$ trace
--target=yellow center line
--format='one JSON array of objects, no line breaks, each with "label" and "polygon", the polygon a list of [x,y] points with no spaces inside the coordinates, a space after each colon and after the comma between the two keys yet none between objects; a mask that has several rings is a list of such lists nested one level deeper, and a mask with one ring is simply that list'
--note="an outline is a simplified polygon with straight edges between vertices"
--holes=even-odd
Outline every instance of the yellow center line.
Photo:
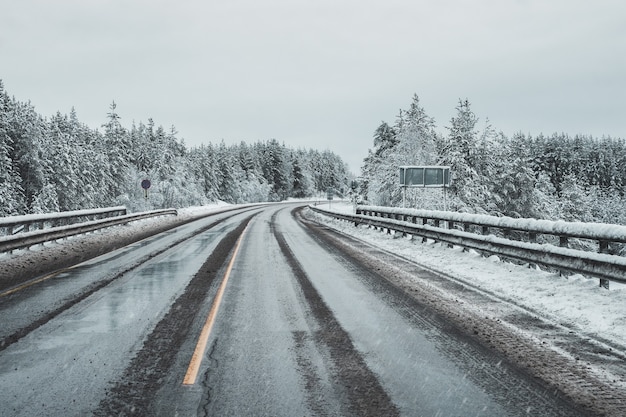
[{"label": "yellow center line", "polygon": [[237,242],[232,256],[214,300],[208,316],[202,329],[183,381],[183,385],[195,385],[197,377],[206,348],[211,331],[214,324],[219,307],[229,278],[242,241],[248,227],[247,225]]},{"label": "yellow center line", "polygon": [[0,293],[0,297],[4,297],[17,292],[25,289],[33,285],[37,284],[54,277],[60,274],[69,270],[71,268],[65,268],[67,269],[62,269],[34,280],[29,281],[25,283],[13,288]]}]

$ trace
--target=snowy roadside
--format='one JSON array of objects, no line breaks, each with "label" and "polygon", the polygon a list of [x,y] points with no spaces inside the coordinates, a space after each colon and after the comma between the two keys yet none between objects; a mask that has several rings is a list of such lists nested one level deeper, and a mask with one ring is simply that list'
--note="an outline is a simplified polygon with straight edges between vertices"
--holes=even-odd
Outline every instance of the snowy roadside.
[{"label": "snowy roadside", "polygon": [[[579,337],[607,342],[615,350],[626,357],[626,286],[611,283],[611,290],[600,288],[597,279],[590,279],[580,276],[562,277],[556,274],[503,262],[496,257],[486,259],[474,252],[465,252],[461,249],[433,243],[423,244],[419,241],[394,236],[361,226],[357,228],[351,223],[311,213],[318,220],[333,228],[380,248],[452,277],[458,281],[503,301],[522,308],[541,318],[575,332]],[[77,263],[124,243],[137,240],[137,236],[147,237],[191,220],[232,207],[224,204],[196,207],[179,210],[179,215],[147,219],[56,242],[48,243],[10,254],[0,254],[0,288],[10,288],[17,276],[44,274],[48,272],[37,268],[54,268],[57,261]],[[509,309],[466,303],[465,307],[470,308],[483,316],[505,315]],[[333,202],[330,208],[334,211],[351,213],[353,208],[350,204]],[[528,332],[528,337],[541,341],[537,333]],[[619,383],[626,388],[626,380]]]},{"label": "snowy roadside", "polygon": [[[500,261],[496,256],[486,259],[474,252],[464,252],[459,248],[450,249],[443,245],[431,243],[424,244],[375,231],[364,226],[356,228],[350,223],[332,219],[326,216],[316,216],[319,220],[346,234],[354,236],[369,243],[433,269],[452,276],[461,281],[524,307],[557,323],[576,329],[585,334],[597,336],[626,347],[626,286],[611,282],[611,290],[600,288],[597,279],[590,279],[577,275],[566,278],[556,274]],[[122,226],[105,229],[97,232],[36,246],[30,249],[0,254],[0,279],[35,263],[40,264],[80,247],[82,252],[92,246],[101,246],[136,235],[149,235],[156,229],[171,227],[229,207],[226,203],[181,209],[176,217],[170,216],[141,220]],[[329,209],[337,212],[353,213],[352,204],[333,202]]]},{"label": "snowy roadside", "polygon": [[20,284],[26,279],[45,274],[51,271],[73,265],[115,249],[180,225],[192,220],[217,212],[229,207],[225,202],[212,205],[179,209],[177,216],[163,216],[145,219],[118,226],[110,227],[86,234],[74,236],[55,242],[49,242],[22,250],[17,250],[12,253],[0,253],[0,289],[6,289]]},{"label": "snowy roadside", "polygon": [[[486,259],[475,253],[434,243],[425,243],[384,233],[310,212],[310,216],[330,227],[388,252],[412,261],[427,268],[438,271],[446,277],[440,281],[408,275],[407,281],[410,289],[429,287],[435,288],[439,296],[431,298],[437,302],[443,301],[443,308],[460,318],[471,329],[476,323],[485,321],[479,333],[494,341],[496,349],[507,349],[517,358],[523,358],[522,366],[533,366],[544,371],[537,374],[556,387],[570,384],[567,391],[574,398],[582,397],[582,404],[603,400],[614,401],[619,411],[616,415],[623,415],[626,381],[626,315],[622,310],[626,295],[626,287],[612,283],[609,291],[599,287],[597,280],[574,275],[567,279],[556,274],[503,262],[495,257]],[[122,246],[201,217],[237,206],[216,205],[179,210],[179,215],[148,219],[38,246],[11,254],[0,254],[0,293],[11,285],[17,275],[33,277],[47,273],[36,268],[58,269],[66,267],[54,263],[76,264],[113,248]],[[464,294],[449,292],[443,281],[449,277],[487,296],[472,299]],[[517,308],[528,312],[523,319],[538,317],[542,322],[536,328],[520,326],[513,319],[522,317],[510,313]],[[349,204],[333,202],[331,210],[351,213],[353,209]],[[508,333],[498,330],[504,326],[523,337],[510,337]],[[551,355],[535,355],[535,346],[555,354]],[[567,344],[587,344],[580,349],[568,349]],[[595,350],[597,346],[612,352],[609,356]],[[595,389],[593,375],[603,382]],[[553,327],[541,327],[545,322],[555,323]],[[576,356],[586,350],[592,354]],[[319,207],[329,207],[323,203]]]},{"label": "snowy roadside", "polygon": [[[459,247],[451,249],[444,245],[432,243],[423,244],[406,238],[401,238],[361,226],[357,228],[351,223],[320,216],[325,223],[341,231],[438,271],[451,275],[463,281],[535,311],[540,312],[555,321],[575,327],[587,334],[596,334],[626,347],[626,286],[611,282],[609,291],[599,287],[598,279],[589,279],[579,275],[564,277],[556,274],[500,261],[496,256],[486,259],[473,251],[465,252]],[[336,203],[331,207],[332,211],[353,213],[353,205]]]},{"label": "snowy roadside", "polygon": [[[600,347],[605,341],[607,350],[619,350],[619,355],[626,356],[626,286],[611,282],[609,291],[599,287],[598,279],[591,279],[578,275],[563,277],[558,274],[505,262],[494,256],[486,259],[474,251],[466,252],[457,247],[453,248],[430,241],[424,244],[420,241],[380,232],[363,225],[356,228],[353,223],[334,219],[327,216],[311,213],[319,221],[345,234],[355,237],[372,245],[410,260],[418,264],[452,277],[457,281],[490,295],[503,302],[518,306],[545,321],[566,329],[566,333],[575,333],[582,340],[593,339]],[[498,311],[498,307],[466,303],[466,307],[484,315],[495,316],[511,311],[508,307]],[[353,213],[353,206],[345,203],[333,203],[330,210],[342,213]],[[542,344],[541,336],[546,334],[545,328],[543,332],[520,330],[527,333],[527,337]],[[604,374],[606,370],[596,369],[599,373]],[[626,381],[620,381],[620,385],[626,386]],[[556,343],[552,349],[560,350]]]}]

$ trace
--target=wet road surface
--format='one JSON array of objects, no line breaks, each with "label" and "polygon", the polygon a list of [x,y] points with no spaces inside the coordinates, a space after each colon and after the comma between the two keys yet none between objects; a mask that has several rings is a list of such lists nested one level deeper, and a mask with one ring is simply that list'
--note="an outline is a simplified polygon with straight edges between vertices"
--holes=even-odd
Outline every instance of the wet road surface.
[{"label": "wet road surface", "polygon": [[[23,416],[109,415],[310,416],[511,416],[520,415],[570,416],[587,415],[558,392],[551,390],[405,294],[380,276],[381,272],[355,262],[318,235],[314,226],[301,224],[291,205],[280,205],[214,216],[154,237],[64,271],[47,280],[0,299],[2,319],[0,354],[0,415]],[[194,380],[184,383],[201,338],[206,338]]]}]

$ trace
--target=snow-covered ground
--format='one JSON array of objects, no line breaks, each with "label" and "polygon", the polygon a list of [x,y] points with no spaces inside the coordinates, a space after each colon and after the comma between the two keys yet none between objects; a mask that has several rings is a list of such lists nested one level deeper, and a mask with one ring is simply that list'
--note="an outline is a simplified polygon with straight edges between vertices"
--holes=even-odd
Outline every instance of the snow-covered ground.
[{"label": "snow-covered ground", "polygon": [[[556,323],[565,325],[583,334],[611,341],[618,345],[626,346],[626,286],[611,281],[609,290],[599,287],[599,280],[576,275],[565,277],[558,274],[501,261],[498,257],[485,258],[473,251],[466,252],[459,248],[449,248],[445,245],[432,242],[422,244],[420,239],[414,240],[376,231],[363,225],[356,227],[351,223],[319,215],[316,218],[346,234],[354,236],[369,243],[433,269],[454,277],[460,281],[481,289],[529,310]],[[334,202],[330,205],[321,205],[320,208],[343,213],[354,213],[353,205],[344,203]]]},{"label": "snow-covered ground", "polygon": [[72,259],[76,262],[96,256],[114,248],[129,244],[154,234],[182,224],[188,221],[225,209],[229,206],[224,203],[217,203],[212,205],[180,209],[177,216],[159,216],[131,222],[127,224],[103,229],[91,233],[73,236],[56,242],[47,242],[41,245],[36,245],[24,250],[16,250],[11,253],[0,253],[0,288],[8,288],[22,283],[24,277],[35,276],[45,273],[48,268],[64,268],[68,266],[63,259]]}]

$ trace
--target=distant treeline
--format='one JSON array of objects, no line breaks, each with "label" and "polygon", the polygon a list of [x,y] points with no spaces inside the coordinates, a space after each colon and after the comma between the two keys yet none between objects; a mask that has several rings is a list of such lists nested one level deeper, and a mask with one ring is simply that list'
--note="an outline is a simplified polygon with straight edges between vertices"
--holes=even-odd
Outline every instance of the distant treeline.
[{"label": "distant treeline", "polygon": [[[129,128],[123,127],[113,102],[101,130],[91,128],[80,122],[74,109],[67,115],[59,113],[47,118],[37,113],[31,102],[21,102],[8,96],[0,79],[0,216],[60,211],[118,205],[125,205],[132,210],[199,205],[220,200],[231,203],[271,201],[310,197],[330,187],[341,190],[348,181],[348,169],[343,160],[332,152],[307,149],[291,149],[273,139],[248,145],[244,142],[228,147],[224,142],[189,148],[177,138],[175,129],[166,130],[149,119],[147,123],[134,123]],[[152,183],[146,199],[140,185],[145,178]]]},{"label": "distant treeline", "polygon": [[[576,221],[593,221],[626,224],[625,195],[626,190],[626,143],[623,139],[607,137],[598,138],[580,135],[572,137],[560,132],[549,136],[539,135],[534,137],[520,133],[509,138],[486,123],[478,129],[478,117],[472,112],[468,100],[458,102],[456,115],[450,120],[446,135],[436,133],[434,120],[425,113],[416,94],[408,110],[402,110],[394,124],[382,123],[374,132],[374,144],[363,164],[363,195],[371,204],[399,206],[403,200],[402,191],[398,185],[398,167],[405,165],[442,165],[451,167],[452,183],[446,196],[448,209],[504,216]],[[436,209],[442,207],[443,194],[441,190],[408,190],[404,203],[423,208]]]}]

